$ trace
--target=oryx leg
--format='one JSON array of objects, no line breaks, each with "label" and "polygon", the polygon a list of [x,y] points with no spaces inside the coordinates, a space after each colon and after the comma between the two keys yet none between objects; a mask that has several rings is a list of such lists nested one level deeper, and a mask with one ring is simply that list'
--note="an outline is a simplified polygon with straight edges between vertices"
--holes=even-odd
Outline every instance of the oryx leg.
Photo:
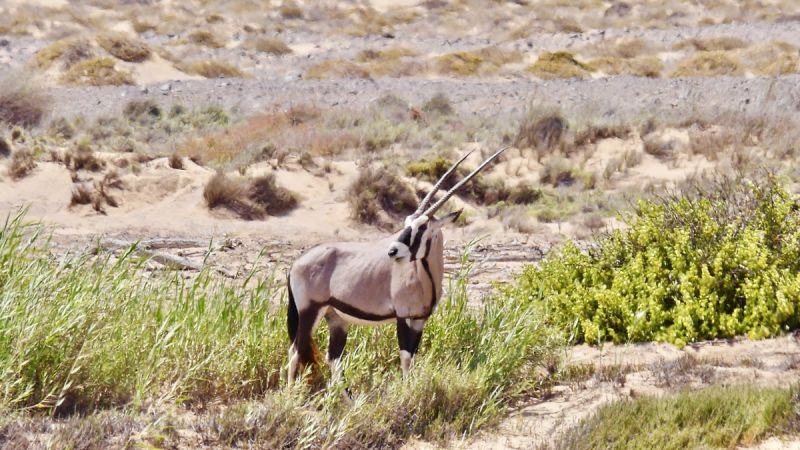
[{"label": "oryx leg", "polygon": [[333,377],[338,378],[340,371],[340,360],[346,344],[347,336],[347,330],[348,326],[347,322],[343,319],[330,307],[325,315],[329,330],[330,337],[327,358]]},{"label": "oryx leg", "polygon": [[307,306],[304,310],[300,310],[298,316],[298,323],[295,338],[290,348],[288,378],[290,384],[296,377],[299,366],[314,363],[316,358],[314,350],[313,333],[321,316],[319,307],[313,304]]},{"label": "oryx leg", "polygon": [[397,334],[399,347],[400,351],[401,367],[404,377],[406,377],[412,365],[414,356],[417,352],[426,320],[424,319],[407,319],[397,318]]}]

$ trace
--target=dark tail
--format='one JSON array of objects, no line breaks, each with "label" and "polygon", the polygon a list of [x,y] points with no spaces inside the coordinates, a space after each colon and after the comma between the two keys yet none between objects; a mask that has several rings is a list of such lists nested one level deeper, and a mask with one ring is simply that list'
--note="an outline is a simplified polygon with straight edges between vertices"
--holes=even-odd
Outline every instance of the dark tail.
[{"label": "dark tail", "polygon": [[290,279],[290,275],[287,275],[288,303],[287,324],[290,343],[294,342],[296,334],[297,334],[299,318],[298,310],[296,306],[294,298],[291,287]]}]

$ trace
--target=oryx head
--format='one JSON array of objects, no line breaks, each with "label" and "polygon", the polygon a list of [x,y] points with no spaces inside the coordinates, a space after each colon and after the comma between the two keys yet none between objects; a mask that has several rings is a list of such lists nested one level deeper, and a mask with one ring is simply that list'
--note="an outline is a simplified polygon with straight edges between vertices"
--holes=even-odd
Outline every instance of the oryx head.
[{"label": "oryx head", "polygon": [[441,229],[443,225],[453,222],[459,217],[461,210],[450,213],[441,218],[435,218],[434,213],[443,206],[452,195],[505,150],[509,147],[505,147],[497,151],[474,170],[455,185],[441,198],[431,206],[429,205],[434,196],[451,173],[470,155],[471,151],[467,153],[452,165],[448,170],[436,183],[431,190],[420,203],[416,211],[405,219],[403,229],[396,240],[391,243],[388,250],[388,256],[397,262],[422,260],[426,258],[434,241],[441,240]]}]

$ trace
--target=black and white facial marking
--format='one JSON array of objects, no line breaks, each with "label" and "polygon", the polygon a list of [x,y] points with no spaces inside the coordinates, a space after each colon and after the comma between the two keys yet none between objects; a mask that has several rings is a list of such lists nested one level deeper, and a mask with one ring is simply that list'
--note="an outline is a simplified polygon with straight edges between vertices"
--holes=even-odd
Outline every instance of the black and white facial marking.
[{"label": "black and white facial marking", "polygon": [[424,258],[429,250],[430,244],[430,234],[428,231],[429,225],[427,216],[422,216],[415,219],[411,217],[406,219],[406,226],[401,233],[396,241],[391,244],[388,251],[388,256],[398,261],[404,258],[408,258],[411,261]]}]

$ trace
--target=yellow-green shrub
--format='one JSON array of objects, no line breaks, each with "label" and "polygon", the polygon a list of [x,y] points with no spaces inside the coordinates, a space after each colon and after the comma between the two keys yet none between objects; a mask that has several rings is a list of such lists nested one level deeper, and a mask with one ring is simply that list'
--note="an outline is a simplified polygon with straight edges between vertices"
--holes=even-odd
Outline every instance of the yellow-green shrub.
[{"label": "yellow-green shrub", "polygon": [[570,328],[575,340],[590,342],[666,341],[681,345],[702,339],[723,338],[746,334],[751,338],[765,338],[800,326],[800,216],[790,195],[772,179],[763,185],[737,186],[704,195],[701,199],[680,198],[658,201],[641,201],[628,219],[628,229],[616,231],[602,239],[588,252],[581,251],[575,243],[567,243],[560,251],[552,253],[539,267],[529,266],[507,293],[520,301],[531,301],[543,304],[555,322]]}]

